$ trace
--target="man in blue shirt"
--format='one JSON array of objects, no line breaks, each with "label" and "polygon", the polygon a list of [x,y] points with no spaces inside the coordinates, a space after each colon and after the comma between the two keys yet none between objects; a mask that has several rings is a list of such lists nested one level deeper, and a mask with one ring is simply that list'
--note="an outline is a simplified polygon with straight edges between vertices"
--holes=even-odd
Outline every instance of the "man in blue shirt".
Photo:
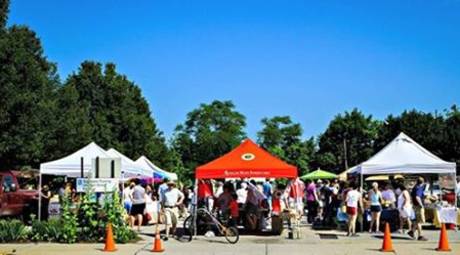
[{"label": "man in blue shirt", "polygon": [[413,239],[414,237],[414,232],[417,231],[418,235],[418,236],[417,240],[422,241],[427,241],[427,239],[426,238],[422,236],[422,224],[425,223],[425,219],[424,202],[425,194],[424,196],[425,187],[424,178],[420,176],[417,180],[417,184],[413,187],[411,194],[412,201],[414,206],[415,214],[416,218],[415,219],[415,224],[412,225],[412,230],[408,233]]},{"label": "man in blue shirt", "polygon": [[269,179],[267,178],[265,182],[263,184],[263,193],[265,196],[269,205],[270,211],[272,207],[272,184],[271,184]]}]

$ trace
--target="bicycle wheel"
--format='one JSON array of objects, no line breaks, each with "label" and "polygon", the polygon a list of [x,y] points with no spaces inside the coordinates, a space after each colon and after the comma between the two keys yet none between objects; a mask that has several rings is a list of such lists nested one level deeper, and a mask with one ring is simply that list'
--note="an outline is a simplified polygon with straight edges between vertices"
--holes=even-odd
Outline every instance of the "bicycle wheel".
[{"label": "bicycle wheel", "polygon": [[178,240],[182,242],[191,242],[193,238],[194,232],[194,225],[192,221],[193,221],[193,217],[191,215],[187,217],[184,222],[183,225],[182,231],[180,231],[180,235],[178,235]]},{"label": "bicycle wheel", "polygon": [[225,238],[229,243],[234,244],[238,242],[239,238],[239,233],[237,228],[233,227],[227,227],[224,234],[225,234]]}]

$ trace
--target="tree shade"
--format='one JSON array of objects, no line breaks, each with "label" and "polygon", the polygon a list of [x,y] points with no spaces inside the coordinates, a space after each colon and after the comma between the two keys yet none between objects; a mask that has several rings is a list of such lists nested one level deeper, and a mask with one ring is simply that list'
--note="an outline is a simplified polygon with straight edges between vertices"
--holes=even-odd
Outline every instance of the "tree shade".
[{"label": "tree shade", "polygon": [[319,169],[312,172],[302,176],[300,178],[304,180],[310,180],[327,179],[333,179],[337,178],[337,175],[333,173]]},{"label": "tree shade", "polygon": [[197,167],[195,175],[197,179],[230,178],[249,178],[253,177],[272,178],[293,178],[297,177],[297,168],[277,158],[261,148],[250,139],[246,139],[238,146],[228,153],[204,165]]}]

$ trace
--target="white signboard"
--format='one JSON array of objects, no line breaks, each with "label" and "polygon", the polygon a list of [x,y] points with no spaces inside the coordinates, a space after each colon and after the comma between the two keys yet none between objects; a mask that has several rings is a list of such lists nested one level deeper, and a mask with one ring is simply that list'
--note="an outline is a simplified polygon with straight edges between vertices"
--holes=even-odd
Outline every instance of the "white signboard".
[{"label": "white signboard", "polygon": [[87,187],[89,184],[93,192],[110,192],[114,190],[117,190],[118,179],[104,178],[93,179],[81,178],[77,178],[76,184],[76,188],[77,192],[85,192],[87,189]]}]

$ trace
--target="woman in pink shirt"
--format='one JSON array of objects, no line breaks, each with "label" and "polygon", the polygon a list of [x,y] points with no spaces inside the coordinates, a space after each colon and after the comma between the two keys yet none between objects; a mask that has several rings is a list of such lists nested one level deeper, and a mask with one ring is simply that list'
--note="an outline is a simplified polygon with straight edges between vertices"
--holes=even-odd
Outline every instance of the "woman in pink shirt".
[{"label": "woman in pink shirt", "polygon": [[316,218],[317,208],[317,201],[318,199],[316,191],[316,186],[314,182],[308,179],[307,184],[306,193],[307,211],[308,209],[307,219],[308,223],[313,223],[314,219]]}]

